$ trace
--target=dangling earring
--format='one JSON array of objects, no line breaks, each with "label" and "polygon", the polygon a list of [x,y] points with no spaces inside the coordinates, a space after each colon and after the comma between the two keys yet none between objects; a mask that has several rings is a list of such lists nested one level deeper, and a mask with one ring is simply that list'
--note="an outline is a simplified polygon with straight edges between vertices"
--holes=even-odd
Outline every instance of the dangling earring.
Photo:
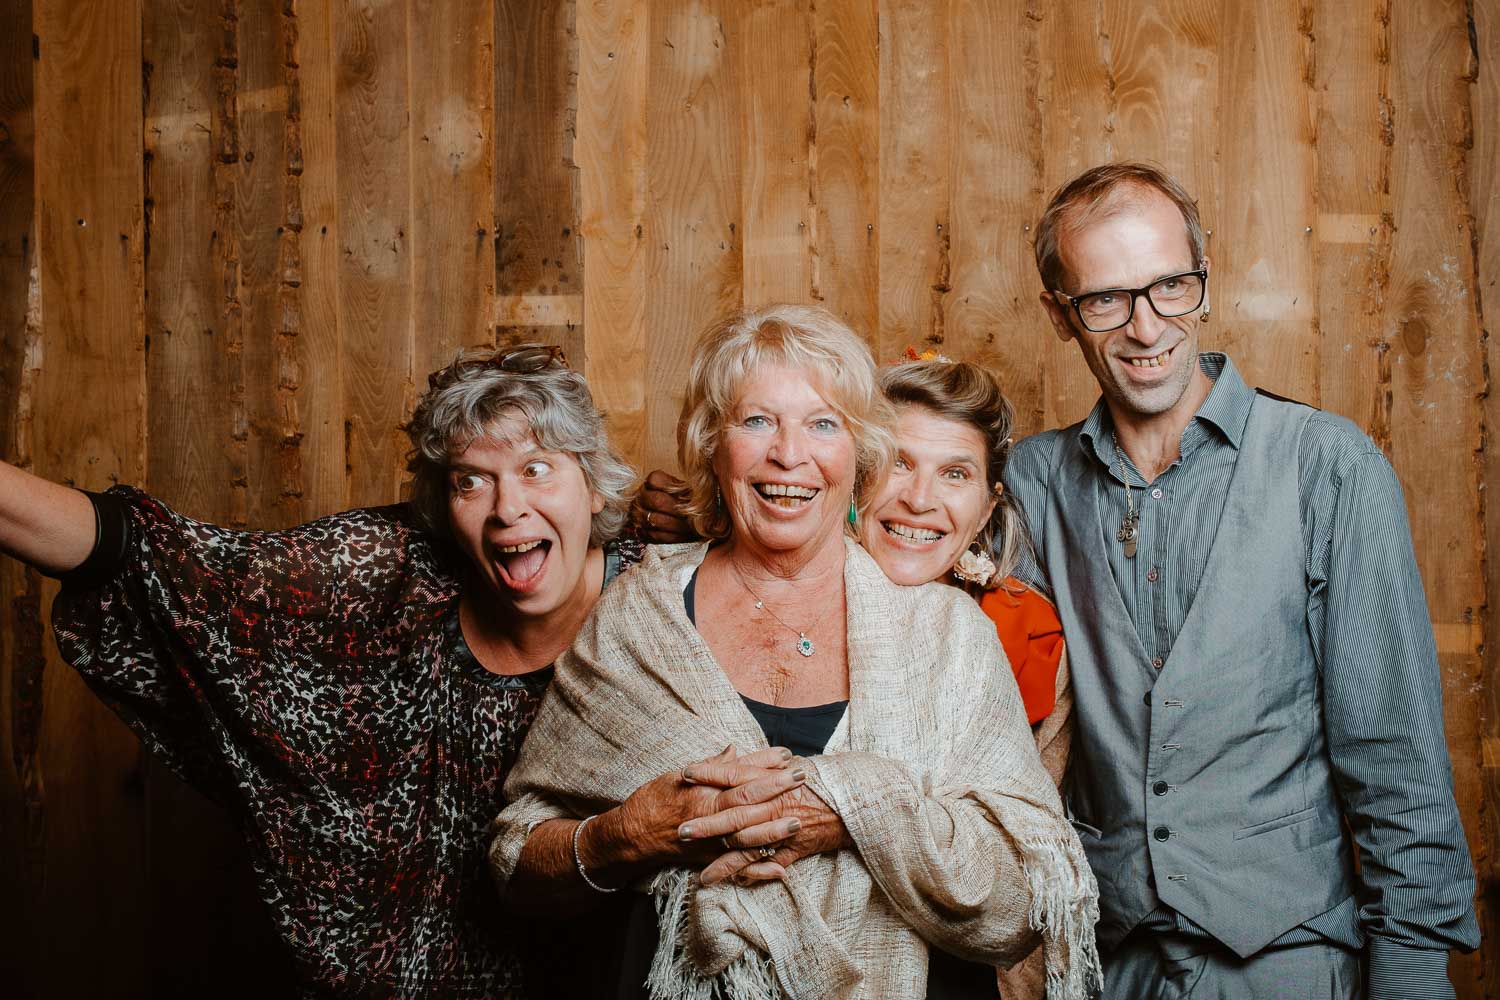
[{"label": "dangling earring", "polygon": [[995,576],[997,568],[990,555],[980,544],[977,538],[975,542],[962,554],[952,568],[953,575],[961,581],[976,584],[983,587]]},{"label": "dangling earring", "polygon": [[852,526],[857,525],[857,512],[854,500],[851,498],[847,514],[848,523]]},{"label": "dangling earring", "polygon": [[716,486],[716,492],[715,511],[716,515],[722,515],[724,510],[721,490]]},{"label": "dangling earring", "polygon": [[1210,314],[1210,307],[1205,306],[1201,313],[1200,317],[1200,321],[1208,321]]}]

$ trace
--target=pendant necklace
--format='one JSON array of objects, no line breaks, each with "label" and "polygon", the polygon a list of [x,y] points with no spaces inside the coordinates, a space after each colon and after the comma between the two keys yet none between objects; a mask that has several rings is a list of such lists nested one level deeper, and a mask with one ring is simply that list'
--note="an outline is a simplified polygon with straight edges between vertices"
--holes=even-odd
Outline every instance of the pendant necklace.
[{"label": "pendant necklace", "polygon": [[1116,441],[1115,452],[1120,464],[1121,477],[1124,485],[1127,502],[1127,511],[1116,534],[1117,541],[1122,543],[1124,555],[1131,560],[1136,556],[1138,542],[1138,532],[1137,528],[1139,516],[1134,507],[1124,453]]},{"label": "pendant necklace", "polygon": [[756,610],[764,610],[786,629],[797,634],[796,649],[802,657],[811,657],[816,651],[813,641],[805,633],[814,629],[819,625],[829,609],[825,607],[816,620],[805,630],[800,630],[790,625],[765,604],[764,600],[751,588],[735,562],[731,557],[730,566],[739,582],[746,592],[755,599],[754,606]]}]

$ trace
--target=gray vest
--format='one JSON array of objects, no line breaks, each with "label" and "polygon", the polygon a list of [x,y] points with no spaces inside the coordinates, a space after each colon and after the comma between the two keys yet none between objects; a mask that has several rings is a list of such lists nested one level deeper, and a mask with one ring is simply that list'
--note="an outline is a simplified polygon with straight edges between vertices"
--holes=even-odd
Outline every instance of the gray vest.
[{"label": "gray vest", "polygon": [[1160,671],[1152,667],[1109,570],[1104,545],[1116,543],[1099,516],[1097,459],[1082,448],[1077,424],[1058,435],[1045,511],[1046,565],[1067,639],[1077,719],[1067,790],[1068,803],[1099,883],[1101,899],[1100,944],[1111,949],[1162,901],[1242,956],[1253,954],[1286,931],[1344,901],[1353,891],[1351,852],[1335,796],[1324,732],[1321,673],[1307,629],[1308,588],[1298,489],[1298,442],[1312,409],[1257,394],[1202,581],[1170,655]]}]

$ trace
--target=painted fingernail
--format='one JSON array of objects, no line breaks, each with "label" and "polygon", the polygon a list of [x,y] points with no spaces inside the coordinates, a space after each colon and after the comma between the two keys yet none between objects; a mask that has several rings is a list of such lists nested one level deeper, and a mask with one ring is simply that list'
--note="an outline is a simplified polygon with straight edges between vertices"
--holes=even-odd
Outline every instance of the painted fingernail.
[{"label": "painted fingernail", "polygon": [[794,755],[788,748],[780,748],[779,751],[782,761],[790,760]]},{"label": "painted fingernail", "polygon": [[801,825],[800,820],[793,818],[788,824],[787,828],[790,834],[794,834],[801,830]]},{"label": "painted fingernail", "polygon": [[796,782],[801,782],[805,780],[806,776],[806,771],[800,767],[791,772],[792,779]]},{"label": "painted fingernail", "polygon": [[684,840],[692,839],[693,831],[690,825],[685,824],[680,826],[678,832],[679,839]]},{"label": "painted fingernail", "polygon": [[694,779],[690,768],[684,768],[681,773],[682,780],[685,782],[692,782]]}]

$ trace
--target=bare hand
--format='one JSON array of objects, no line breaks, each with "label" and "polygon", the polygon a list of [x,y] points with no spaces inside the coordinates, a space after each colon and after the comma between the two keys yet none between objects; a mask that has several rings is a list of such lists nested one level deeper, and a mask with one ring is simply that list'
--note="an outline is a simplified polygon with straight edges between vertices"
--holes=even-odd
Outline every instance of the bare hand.
[{"label": "bare hand", "polygon": [[662,470],[654,470],[647,477],[640,491],[632,502],[631,515],[645,541],[660,544],[672,544],[697,540],[698,534],[680,511],[687,484]]},{"label": "bare hand", "polygon": [[724,848],[716,841],[704,841],[695,835],[699,820],[736,809],[762,823],[772,818],[771,802],[806,779],[802,767],[787,767],[793,756],[783,748],[772,748],[739,758],[732,746],[718,755],[657,777],[638,788],[621,806],[598,819],[605,828],[596,840],[591,823],[583,842],[595,847],[606,840],[623,845],[618,856],[599,856],[595,849],[585,852],[593,856],[585,860],[590,868],[622,863],[655,867],[673,863],[705,864]]},{"label": "bare hand", "polygon": [[[733,849],[719,856],[702,871],[701,880],[705,886],[732,877],[754,881],[786,878],[786,867],[803,857],[853,847],[853,843],[841,819],[819,795],[801,783],[755,810],[728,810],[692,823],[695,838],[721,838],[720,842]],[[761,819],[767,810],[774,814],[771,820]]]}]

